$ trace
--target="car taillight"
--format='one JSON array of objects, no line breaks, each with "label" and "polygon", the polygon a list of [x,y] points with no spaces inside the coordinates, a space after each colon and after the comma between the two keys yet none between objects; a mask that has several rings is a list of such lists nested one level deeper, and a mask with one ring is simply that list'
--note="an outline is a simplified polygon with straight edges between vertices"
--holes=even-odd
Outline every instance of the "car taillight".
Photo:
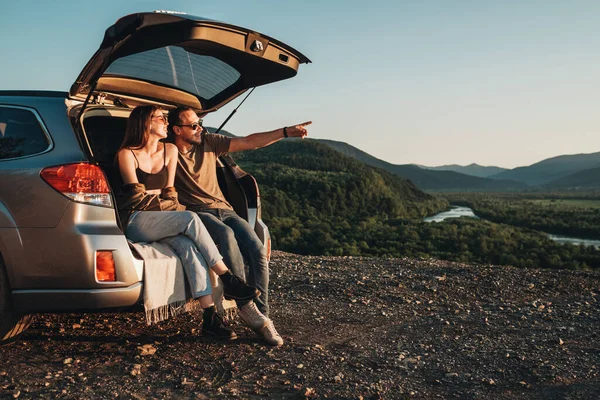
[{"label": "car taillight", "polygon": [[107,180],[103,172],[100,167],[86,163],[79,163],[77,164],[69,164],[45,168],[41,172],[41,177],[50,185],[59,192],[73,200],[78,202],[111,207],[112,201]]},{"label": "car taillight", "polygon": [[116,276],[115,263],[112,251],[96,251],[96,277],[98,281],[103,282],[112,281],[116,281]]}]

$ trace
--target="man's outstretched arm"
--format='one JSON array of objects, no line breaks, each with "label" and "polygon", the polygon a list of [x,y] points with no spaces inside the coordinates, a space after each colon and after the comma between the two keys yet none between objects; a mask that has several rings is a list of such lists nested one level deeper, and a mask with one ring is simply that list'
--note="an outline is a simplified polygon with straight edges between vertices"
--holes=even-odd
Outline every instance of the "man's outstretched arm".
[{"label": "man's outstretched arm", "polygon": [[230,140],[229,152],[233,152],[256,149],[264,147],[276,142],[287,136],[288,137],[298,137],[303,138],[307,136],[307,131],[306,126],[310,125],[313,121],[309,121],[296,125],[290,126],[285,128],[285,135],[284,132],[284,128],[266,132],[255,133],[245,137],[233,138]]}]

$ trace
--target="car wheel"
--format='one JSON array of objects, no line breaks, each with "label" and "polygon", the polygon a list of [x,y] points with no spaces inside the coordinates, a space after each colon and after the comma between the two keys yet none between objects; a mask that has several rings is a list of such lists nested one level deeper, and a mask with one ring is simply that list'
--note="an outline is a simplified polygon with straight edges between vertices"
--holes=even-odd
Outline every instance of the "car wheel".
[{"label": "car wheel", "polygon": [[8,279],[5,266],[0,255],[0,345],[6,344],[24,332],[31,324],[33,320],[33,315],[23,315],[16,312],[13,308]]}]

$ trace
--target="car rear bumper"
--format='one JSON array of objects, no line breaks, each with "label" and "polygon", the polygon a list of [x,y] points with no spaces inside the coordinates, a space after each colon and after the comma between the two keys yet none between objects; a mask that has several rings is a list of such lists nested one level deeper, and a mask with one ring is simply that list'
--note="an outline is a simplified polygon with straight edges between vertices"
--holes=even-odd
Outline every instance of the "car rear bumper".
[{"label": "car rear bumper", "polygon": [[[89,205],[69,201],[59,223],[56,227],[0,229],[0,250],[5,262],[11,288],[17,290],[55,291],[59,293],[66,291],[89,290],[128,287],[143,280],[143,261],[135,258],[125,236],[117,224],[114,209]],[[114,262],[116,281],[99,281],[96,269],[98,251],[111,252]]]},{"label": "car rear bumper", "polygon": [[137,282],[127,287],[117,288],[69,290],[59,290],[55,289],[49,290],[16,290],[12,291],[13,303],[16,309],[23,312],[45,312],[89,310],[101,310],[105,309],[129,307],[134,306],[142,300],[143,294],[143,286],[142,282]]}]

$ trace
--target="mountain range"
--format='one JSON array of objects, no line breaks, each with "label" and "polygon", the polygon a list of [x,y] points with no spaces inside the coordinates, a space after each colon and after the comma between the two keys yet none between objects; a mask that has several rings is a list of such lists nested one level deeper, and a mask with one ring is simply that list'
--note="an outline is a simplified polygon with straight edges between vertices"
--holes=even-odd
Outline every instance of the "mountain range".
[{"label": "mountain range", "polygon": [[[586,154],[562,155],[546,159],[531,165],[509,169],[493,166],[482,166],[474,163],[466,166],[454,165],[446,165],[434,167],[412,164],[393,164],[375,157],[345,142],[323,139],[310,139],[370,166],[382,169],[408,180],[422,190],[439,191],[515,191],[531,189],[555,189],[560,190],[589,189],[600,188],[600,152]],[[222,134],[235,137],[231,132],[221,131]]]},{"label": "mountain range", "polygon": [[480,177],[484,178],[489,177],[507,170],[508,169],[500,167],[492,166],[482,166],[473,162],[472,164],[465,166],[457,165],[455,164],[432,167],[414,164],[423,169],[433,170],[440,171],[452,171],[468,175]]},{"label": "mountain range", "polygon": [[379,159],[344,142],[322,139],[315,139],[320,143],[324,144],[346,155],[356,159],[368,165],[384,169],[394,174],[409,180],[420,188],[426,190],[469,190],[492,191],[517,190],[524,189],[528,186],[521,182],[510,180],[483,178],[453,171],[443,170],[435,170],[425,169],[413,164],[395,165]]},{"label": "mountain range", "polygon": [[508,169],[497,167],[484,167],[477,164],[471,164],[467,166],[449,165],[434,167],[420,166],[421,168],[439,171],[446,170],[459,172],[469,175],[484,177],[500,180],[518,181],[524,183],[529,187],[534,188],[561,189],[583,189],[600,188],[600,152],[586,154],[562,155],[546,159],[528,166],[519,167],[512,169]]},{"label": "mountain range", "polygon": [[600,188],[600,152],[585,154],[563,155],[546,159],[528,166],[512,169],[490,166],[481,166],[477,164],[471,164],[466,166],[454,165],[431,167],[412,164],[396,165],[376,158],[346,143],[329,140],[318,139],[318,141],[367,164],[378,167],[410,180],[423,190],[444,191],[452,190],[487,191],[518,190],[537,189],[580,190]]},{"label": "mountain range", "polygon": [[555,181],[559,181],[559,185],[563,185],[569,181],[571,175],[587,170],[600,167],[600,152],[587,154],[563,155],[546,159],[528,166],[507,170],[490,177],[494,179],[511,179],[523,182],[530,186],[539,186],[543,185],[553,187]]}]

